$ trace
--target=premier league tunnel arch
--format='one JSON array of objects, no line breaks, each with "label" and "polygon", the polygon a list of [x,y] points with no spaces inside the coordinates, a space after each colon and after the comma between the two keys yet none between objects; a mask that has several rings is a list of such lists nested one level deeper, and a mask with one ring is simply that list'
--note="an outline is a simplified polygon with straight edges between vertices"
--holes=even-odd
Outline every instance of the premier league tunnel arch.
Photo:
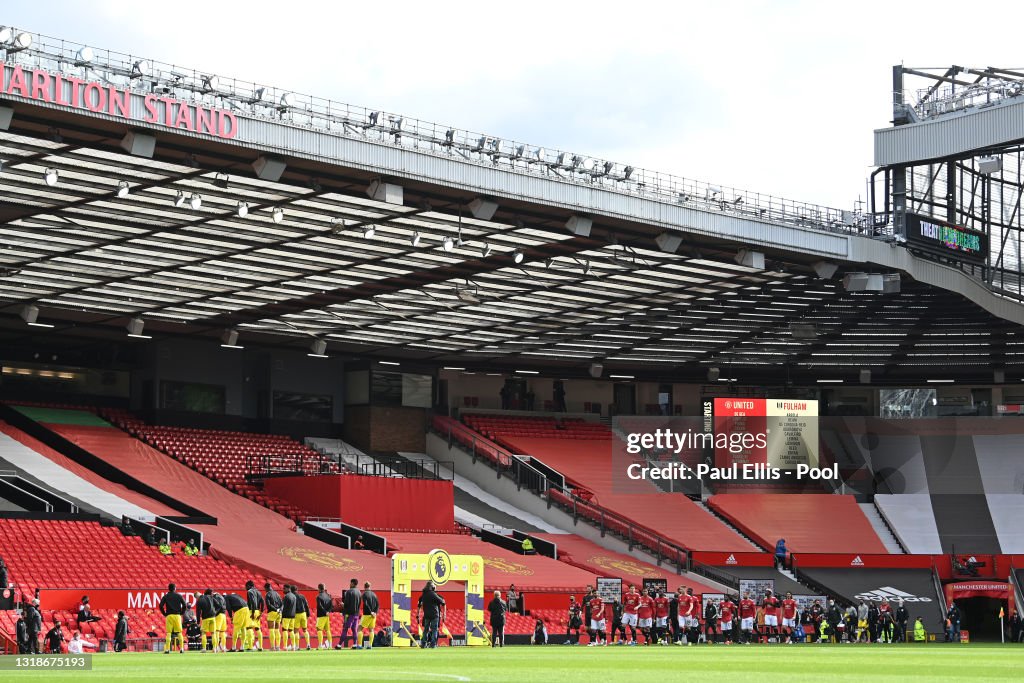
[{"label": "premier league tunnel arch", "polygon": [[478,555],[450,555],[443,549],[435,549],[427,553],[396,553],[392,558],[392,623],[393,645],[397,647],[409,647],[415,645],[411,630],[412,613],[414,608],[412,597],[414,581],[432,581],[439,589],[451,582],[463,582],[465,593],[465,624],[466,644],[472,646],[484,646],[489,644],[484,618],[484,559]]}]

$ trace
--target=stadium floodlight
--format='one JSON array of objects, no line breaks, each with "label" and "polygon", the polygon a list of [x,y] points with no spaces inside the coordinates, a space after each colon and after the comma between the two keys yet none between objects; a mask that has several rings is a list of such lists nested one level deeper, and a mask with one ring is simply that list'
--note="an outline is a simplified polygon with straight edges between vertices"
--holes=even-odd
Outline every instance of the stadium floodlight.
[{"label": "stadium floodlight", "polygon": [[[6,49],[7,53],[10,54],[27,49],[32,45],[32,37],[30,33],[24,32],[20,32],[11,40],[8,36],[8,39],[1,42],[9,45]],[[6,29],[9,35],[10,30]]]},{"label": "stadium floodlight", "polygon": [[709,367],[707,373],[707,377],[708,381],[719,381],[721,374],[720,368],[716,367]]},{"label": "stadium floodlight", "polygon": [[295,98],[294,94],[290,92],[287,92],[282,94],[279,100],[279,109],[283,111],[290,108],[294,106]]},{"label": "stadium floodlight", "polygon": [[310,351],[307,355],[310,357],[324,358],[328,357],[326,353],[327,344],[325,340],[315,338],[310,345]]},{"label": "stadium floodlight", "polygon": [[381,114],[379,111],[372,111],[374,112],[369,112],[368,117],[368,122],[371,127],[377,125]]},{"label": "stadium floodlight", "polygon": [[145,321],[140,317],[137,317],[130,319],[127,325],[128,337],[146,339],[151,339],[151,336],[144,334],[143,330],[144,330]]},{"label": "stadium floodlight", "polygon": [[603,165],[603,173],[606,175],[610,175],[614,170],[615,165],[614,162],[606,161]]},{"label": "stadium floodlight", "polygon": [[29,326],[44,328],[54,328],[53,324],[38,322],[39,307],[33,304],[26,304],[21,310],[20,315],[25,322]]},{"label": "stadium floodlight", "polygon": [[527,146],[522,144],[517,146],[516,146],[513,158],[518,159],[522,159],[526,154]]},{"label": "stadium floodlight", "polygon": [[147,76],[150,71],[150,63],[146,60],[138,60],[133,63],[131,71],[129,75],[131,79],[141,78]]},{"label": "stadium floodlight", "polygon": [[583,162],[583,158],[579,155],[572,155],[571,160],[571,165],[573,170],[577,170]]},{"label": "stadium floodlight", "polygon": [[454,240],[450,237],[445,237],[442,243],[443,248],[445,252],[450,252],[454,249],[455,243],[454,245]]},{"label": "stadium floodlight", "polygon": [[373,238],[375,234],[375,225],[367,225],[364,229],[364,238],[369,239]]},{"label": "stadium floodlight", "polygon": [[455,130],[450,129],[445,132],[445,145],[450,146],[454,144]]},{"label": "stadium floodlight", "polygon": [[533,153],[534,159],[538,162],[545,162],[547,153],[544,147],[538,147]]},{"label": "stadium floodlight", "polygon": [[238,344],[239,332],[235,329],[226,329],[221,336],[221,347],[232,349],[242,349],[245,347]]},{"label": "stadium floodlight", "polygon": [[479,304],[480,300],[477,296],[475,292],[465,289],[456,288],[456,295],[459,300],[465,303],[474,304]]},{"label": "stadium floodlight", "polygon": [[489,256],[492,250],[490,244],[485,242],[481,250],[482,256],[485,258]]},{"label": "stadium floodlight", "polygon": [[284,209],[280,207],[274,207],[271,213],[272,221],[276,224],[280,224],[283,222],[285,215]]},{"label": "stadium floodlight", "polygon": [[248,100],[250,104],[255,104],[263,101],[266,91],[265,87],[258,87],[254,89],[252,97]]},{"label": "stadium floodlight", "polygon": [[629,180],[634,172],[634,167],[630,166],[626,166],[623,171],[623,175],[625,180]]},{"label": "stadium floodlight", "polygon": [[52,187],[56,186],[59,180],[59,170],[51,168],[46,168],[44,171],[44,181],[47,186]]},{"label": "stadium floodlight", "polygon": [[93,49],[87,46],[84,46],[77,51],[75,63],[76,66],[82,66],[89,65],[95,57],[95,54]]},{"label": "stadium floodlight", "polygon": [[590,158],[583,158],[580,163],[580,166],[584,172],[591,172],[595,167],[595,161]]},{"label": "stadium floodlight", "polygon": [[207,93],[213,92],[217,90],[219,85],[219,78],[215,75],[206,75],[201,78],[202,87],[201,85],[202,92]]},{"label": "stadium floodlight", "polygon": [[176,208],[179,208],[183,206],[185,202],[185,196],[184,192],[179,190],[176,194],[173,203]]},{"label": "stadium floodlight", "polygon": [[421,242],[421,234],[417,231],[413,233],[410,242],[413,247],[418,247]]},{"label": "stadium floodlight", "polygon": [[239,218],[245,218],[248,214],[249,210],[249,206],[247,202],[243,201],[239,201],[236,210],[236,216]]},{"label": "stadium floodlight", "polygon": [[194,192],[189,199],[189,205],[192,210],[199,210],[202,205],[202,199],[200,195]]},{"label": "stadium floodlight", "polygon": [[129,195],[130,191],[130,187],[128,182],[124,180],[119,182],[117,191],[116,192],[116,196],[121,199],[125,198]]},{"label": "stadium floodlight", "polygon": [[487,140],[486,136],[483,136],[478,139],[475,147],[475,151],[480,152],[484,149],[487,144]]},{"label": "stadium floodlight", "polygon": [[998,172],[1002,169],[1002,158],[996,156],[978,157],[977,167],[979,172],[985,175],[991,175]]},{"label": "stadium floodlight", "polygon": [[0,26],[0,44],[6,44],[12,41],[13,36],[13,32],[11,28],[4,26]]},{"label": "stadium floodlight", "polygon": [[516,248],[513,252],[513,259],[516,264],[521,264],[524,259],[524,255],[522,251]]}]

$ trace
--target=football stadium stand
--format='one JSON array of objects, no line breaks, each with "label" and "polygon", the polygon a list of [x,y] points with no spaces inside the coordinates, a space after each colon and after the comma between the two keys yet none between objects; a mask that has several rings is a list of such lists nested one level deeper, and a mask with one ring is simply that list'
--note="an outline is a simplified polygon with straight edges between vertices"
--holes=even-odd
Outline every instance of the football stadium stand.
[{"label": "football stadium stand", "polygon": [[287,578],[307,588],[325,580],[341,586],[354,572],[380,586],[390,582],[390,565],[386,559],[368,551],[347,551],[295,533],[294,521],[266,507],[232,492],[205,476],[105,422],[79,415],[71,417],[50,412],[46,419],[60,418],[66,421],[44,423],[46,427],[143,483],[159,489],[175,499],[194,505],[217,518],[217,525],[191,525],[203,532],[213,554],[241,567],[283,580]]}]

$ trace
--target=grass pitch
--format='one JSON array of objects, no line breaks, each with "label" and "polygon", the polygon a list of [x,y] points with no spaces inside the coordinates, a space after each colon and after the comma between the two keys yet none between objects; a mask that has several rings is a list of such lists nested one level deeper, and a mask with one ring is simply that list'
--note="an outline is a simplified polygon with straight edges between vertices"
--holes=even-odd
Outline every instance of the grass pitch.
[{"label": "grass pitch", "polygon": [[681,681],[705,683],[715,681],[851,681],[876,683],[890,681],[1020,681],[1024,673],[1024,645],[958,645],[930,644],[926,645],[845,645],[638,647],[515,646],[502,649],[441,648],[434,650],[379,648],[372,651],[273,653],[180,654],[132,653],[94,655],[90,672],[21,671],[0,673],[4,683],[25,680],[165,681],[177,679],[196,681],[264,681],[313,680],[385,682],[534,683]]}]

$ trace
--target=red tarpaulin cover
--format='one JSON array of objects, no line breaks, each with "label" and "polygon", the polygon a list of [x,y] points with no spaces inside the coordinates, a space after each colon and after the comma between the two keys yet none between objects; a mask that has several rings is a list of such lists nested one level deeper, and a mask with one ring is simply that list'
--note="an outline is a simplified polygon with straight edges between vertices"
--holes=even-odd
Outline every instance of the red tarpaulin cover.
[{"label": "red tarpaulin cover", "polygon": [[[72,473],[87,481],[94,486],[119,497],[124,500],[160,516],[180,516],[182,513],[144,495],[131,490],[120,484],[107,480],[84,466],[72,460],[5,422],[0,421],[0,431]],[[82,502],[91,503],[87,500]]]},{"label": "red tarpaulin cover", "polygon": [[454,526],[453,486],[451,481],[348,475],[322,475],[315,477],[277,477],[266,480],[265,491],[269,494],[284,499],[317,516],[339,518],[348,524],[365,528],[450,532]]}]

